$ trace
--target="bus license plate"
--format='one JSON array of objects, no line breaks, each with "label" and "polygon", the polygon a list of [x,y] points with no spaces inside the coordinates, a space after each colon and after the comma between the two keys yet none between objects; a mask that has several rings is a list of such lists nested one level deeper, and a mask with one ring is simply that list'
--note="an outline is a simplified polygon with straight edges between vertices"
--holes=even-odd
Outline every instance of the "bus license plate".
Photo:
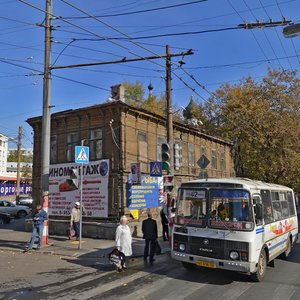
[{"label": "bus license plate", "polygon": [[202,267],[212,268],[216,268],[215,264],[214,262],[210,262],[199,260],[195,263],[199,266]]}]

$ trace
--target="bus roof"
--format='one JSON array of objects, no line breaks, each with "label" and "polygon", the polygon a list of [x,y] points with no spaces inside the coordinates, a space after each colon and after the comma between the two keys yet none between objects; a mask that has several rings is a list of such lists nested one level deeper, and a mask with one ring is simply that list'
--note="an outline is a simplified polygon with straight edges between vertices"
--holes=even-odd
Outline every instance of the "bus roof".
[{"label": "bus roof", "polygon": [[229,187],[237,187],[251,189],[256,189],[281,190],[292,191],[292,189],[288,187],[282,185],[276,184],[267,183],[262,181],[254,180],[246,178],[232,177],[230,178],[215,178],[201,179],[184,182],[183,182],[181,186],[184,187],[189,187],[187,186],[196,187],[197,187],[197,185],[204,187],[205,185],[213,187],[222,187],[220,186]]}]

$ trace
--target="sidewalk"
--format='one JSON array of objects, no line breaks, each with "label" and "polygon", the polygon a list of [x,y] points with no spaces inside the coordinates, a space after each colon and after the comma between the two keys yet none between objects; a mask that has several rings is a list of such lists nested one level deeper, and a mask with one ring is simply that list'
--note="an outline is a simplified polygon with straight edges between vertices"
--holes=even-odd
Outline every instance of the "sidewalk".
[{"label": "sidewalk", "polygon": [[[41,253],[51,255],[56,255],[79,259],[84,258],[84,259],[89,258],[90,259],[94,258],[98,260],[102,258],[107,259],[108,255],[113,249],[115,244],[113,240],[95,239],[82,237],[81,250],[78,249],[79,242],[75,241],[74,239],[70,240],[66,237],[60,236],[50,236],[47,245],[43,245],[42,249],[38,251],[33,249],[31,253]],[[12,229],[0,228],[0,251],[10,251],[23,252],[26,248],[31,236],[31,232],[16,231]],[[133,253],[133,257],[142,257],[144,248],[144,240],[140,239],[134,238],[132,243]],[[162,241],[162,239],[158,239],[162,249],[162,254],[170,251],[170,247],[169,242]]]}]

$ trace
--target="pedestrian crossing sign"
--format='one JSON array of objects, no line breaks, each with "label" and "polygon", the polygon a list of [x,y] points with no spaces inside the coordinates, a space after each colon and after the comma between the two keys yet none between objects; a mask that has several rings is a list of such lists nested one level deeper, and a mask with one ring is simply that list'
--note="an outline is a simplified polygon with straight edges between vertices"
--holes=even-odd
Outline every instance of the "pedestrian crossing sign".
[{"label": "pedestrian crossing sign", "polygon": [[89,162],[89,147],[85,146],[76,146],[75,149],[75,162],[78,163],[83,163],[88,164]]},{"label": "pedestrian crossing sign", "polygon": [[154,161],[156,162],[150,162],[150,176],[155,177],[161,177],[162,175],[162,162]]}]

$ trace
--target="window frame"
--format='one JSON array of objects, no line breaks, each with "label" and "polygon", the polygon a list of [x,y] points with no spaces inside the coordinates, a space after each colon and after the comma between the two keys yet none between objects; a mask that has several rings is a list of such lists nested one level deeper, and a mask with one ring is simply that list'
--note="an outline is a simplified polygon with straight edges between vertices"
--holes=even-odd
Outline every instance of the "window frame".
[{"label": "window frame", "polygon": [[188,163],[189,167],[195,167],[195,144],[193,143],[188,143]]},{"label": "window frame", "polygon": [[[79,132],[77,131],[73,131],[71,132],[67,132],[66,135],[66,161],[69,162],[74,162],[75,160],[75,146],[80,144],[79,141]],[[77,139],[76,140],[71,138],[71,141],[68,141],[68,137],[76,134],[77,135]]]},{"label": "window frame", "polygon": [[[93,161],[103,159],[104,142],[103,135],[103,129],[102,127],[98,127],[96,128],[90,128],[89,131],[89,145],[90,149],[89,152],[90,160]],[[101,137],[95,136],[97,137],[92,137],[92,132],[97,132],[95,131],[100,131],[101,133]],[[102,153],[98,153],[97,148],[98,150],[98,142],[100,142],[101,140],[101,150],[100,152]]]}]

